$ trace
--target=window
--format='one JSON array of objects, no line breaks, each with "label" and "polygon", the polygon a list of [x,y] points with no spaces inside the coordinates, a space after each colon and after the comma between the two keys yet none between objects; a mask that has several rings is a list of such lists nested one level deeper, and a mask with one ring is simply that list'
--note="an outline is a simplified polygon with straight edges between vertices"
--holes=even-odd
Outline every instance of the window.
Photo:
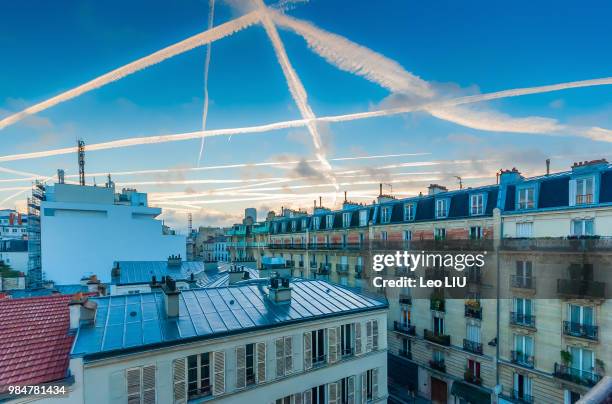
[{"label": "window", "polygon": [[569,347],[569,351],[571,355],[571,362],[570,364],[572,375],[584,379],[590,379],[594,381],[596,376],[593,370],[595,366],[595,356],[593,351],[591,350],[579,347]]},{"label": "window", "polygon": [[199,397],[211,395],[210,359],[209,353],[204,353],[202,354],[187,356],[188,396],[188,400]]},{"label": "window", "polygon": [[391,219],[391,207],[382,207],[381,212],[381,223],[389,223]]},{"label": "window", "polygon": [[330,245],[330,237],[331,236],[327,235],[325,237],[325,245],[328,246]]},{"label": "window", "polygon": [[400,324],[403,326],[407,326],[411,325],[411,314],[410,307],[405,304],[401,304],[400,309]]},{"label": "window", "polygon": [[[310,403],[315,404],[325,404],[327,403],[326,398],[326,385],[320,385],[311,389],[310,393],[310,397],[311,397]],[[304,400],[305,402],[309,402],[308,400]]]},{"label": "window", "polygon": [[578,402],[582,396],[578,393],[570,390],[565,390],[564,396],[564,404],[574,404]]},{"label": "window", "polygon": [[513,361],[520,364],[531,367],[533,366],[533,354],[534,348],[533,337],[526,335],[515,335],[514,338],[515,345],[515,349],[513,353]]},{"label": "window", "polygon": [[246,345],[246,385],[250,385],[255,383],[255,344],[251,343]]},{"label": "window", "polygon": [[360,245],[362,245],[365,239],[365,237],[364,233],[359,233],[359,241]]},{"label": "window", "polygon": [[366,322],[366,352],[374,351],[378,350],[378,320],[370,320]]},{"label": "window", "polygon": [[516,224],[516,237],[523,237],[528,238],[533,236],[533,222],[521,222]]},{"label": "window", "polygon": [[342,234],[341,239],[342,247],[346,247],[347,245],[348,240],[348,236],[346,234]]},{"label": "window", "polygon": [[592,177],[588,178],[576,179],[576,197],[575,204],[578,205],[585,204],[589,204],[593,203],[593,178]]},{"label": "window", "polygon": [[447,217],[447,212],[448,200],[446,199],[440,199],[436,200],[436,218],[443,218]]},{"label": "window", "polygon": [[434,316],[433,319],[433,329],[434,335],[438,336],[440,335],[444,335],[444,318],[442,317]]},{"label": "window", "polygon": [[366,226],[367,224],[367,210],[360,210],[359,213],[359,226]]},{"label": "window", "polygon": [[482,227],[480,226],[474,226],[470,227],[469,235],[470,239],[474,240],[481,239],[483,238],[483,234]]},{"label": "window", "polygon": [[276,376],[279,377],[285,376],[293,371],[293,337],[283,337],[275,340],[276,356]]},{"label": "window", "polygon": [[332,215],[327,215],[326,218],[326,227],[327,229],[331,229],[333,226],[334,216]]},{"label": "window", "polygon": [[473,324],[469,324],[468,323],[466,332],[467,340],[472,342],[479,343],[480,343],[481,339],[481,327],[478,325]]},{"label": "window", "polygon": [[533,306],[533,302],[531,299],[519,298],[514,298],[514,311],[515,309],[514,323],[529,326],[534,326]]},{"label": "window", "polygon": [[444,228],[436,228],[434,232],[435,239],[438,240],[442,240],[446,239],[446,229]]},{"label": "window", "polygon": [[350,404],[355,403],[355,376],[346,377],[341,379],[338,383],[339,391],[340,395],[339,397],[338,404]]},{"label": "window", "polygon": [[484,196],[485,195],[481,194],[470,195],[470,214],[473,215],[482,215],[484,212]]},{"label": "window", "polygon": [[408,203],[404,205],[404,221],[410,221],[414,220],[414,204],[410,203]]},{"label": "window", "polygon": [[367,400],[372,400],[377,397],[378,393],[378,369],[371,369],[362,374],[362,396],[365,396]]},{"label": "window", "polygon": [[468,359],[467,368],[468,375],[471,376],[473,381],[477,381],[480,377],[480,362],[470,359]]},{"label": "window", "polygon": [[281,225],[281,230],[282,232],[286,232],[287,228],[287,224],[286,222],[282,222]]},{"label": "window", "polygon": [[312,349],[311,353],[313,367],[318,365],[326,362],[325,347],[325,330],[323,329],[315,330],[311,332]]},{"label": "window", "polygon": [[534,208],[534,197],[535,191],[533,187],[525,188],[519,189],[518,194],[518,209],[529,209]]},{"label": "window", "polygon": [[410,230],[407,230],[403,231],[403,239],[404,241],[408,241],[412,240],[412,232]]},{"label": "window", "polygon": [[352,213],[343,213],[343,227],[348,227],[350,226],[351,214]]},{"label": "window", "polygon": [[348,356],[353,354],[354,345],[353,342],[354,334],[353,330],[354,324],[351,323],[340,326],[340,350],[341,348],[340,355],[343,356]]},{"label": "window", "polygon": [[312,244],[315,248],[317,244],[317,236],[311,236],[311,246]]},{"label": "window", "polygon": [[302,226],[301,224],[302,230],[305,230],[307,227],[307,219],[302,219]]},{"label": "window", "polygon": [[576,219],[572,221],[572,236],[587,236],[594,235],[594,221],[591,217],[590,219]]},{"label": "window", "polygon": [[320,228],[320,221],[321,217],[317,216],[316,216],[314,217],[313,218],[313,229],[315,230],[319,230]]},{"label": "window", "polygon": [[128,404],[155,403],[156,399],[155,383],[156,381],[156,365],[149,365],[147,366],[127,369],[125,374],[127,390],[127,398]]},{"label": "window", "polygon": [[592,306],[584,306],[573,304],[568,304],[568,320],[564,325],[564,333],[575,336],[590,338],[592,339],[597,338],[597,332],[594,326],[595,324],[594,311]]},{"label": "window", "polygon": [[513,398],[520,399],[530,402],[532,401],[531,392],[531,379],[527,376],[520,374],[516,373],[514,374],[513,389]]},{"label": "window", "polygon": [[296,231],[297,227],[297,221],[292,221],[291,223],[291,227],[292,231]]},{"label": "window", "polygon": [[388,233],[385,231],[381,231],[380,234],[380,238],[383,242],[384,241],[388,240]]}]

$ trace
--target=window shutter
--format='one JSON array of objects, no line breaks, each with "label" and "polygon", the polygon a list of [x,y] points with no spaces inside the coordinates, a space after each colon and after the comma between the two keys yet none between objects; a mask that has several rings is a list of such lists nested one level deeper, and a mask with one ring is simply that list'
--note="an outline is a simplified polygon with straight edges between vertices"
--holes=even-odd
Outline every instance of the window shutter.
[{"label": "window shutter", "polygon": [[142,404],[156,404],[156,365],[149,365],[142,368],[142,385],[143,397]]},{"label": "window shutter", "polygon": [[284,348],[284,338],[279,338],[275,340],[276,360],[276,377],[280,377],[284,376],[285,372]]},{"label": "window shutter", "polygon": [[357,323],[354,323],[355,346],[355,354],[359,356],[362,352],[362,337],[361,339],[362,326],[360,322],[355,322]]},{"label": "window shutter", "polygon": [[337,404],[338,400],[338,384],[334,382],[335,383],[329,383],[328,386],[328,404]]},{"label": "window shutter", "polygon": [[378,396],[378,368],[374,368],[376,369],[372,369],[372,396],[373,398],[377,398]]},{"label": "window shutter", "polygon": [[225,393],[225,352],[218,351],[213,353],[214,382],[213,393],[215,395],[219,395]]},{"label": "window shutter", "polygon": [[341,346],[342,338],[341,327],[336,327],[336,340],[337,350],[336,348],[337,355],[337,359],[340,360],[341,360],[342,356],[342,344]]},{"label": "window shutter", "polygon": [[292,400],[294,404],[302,404],[303,400],[303,395],[302,393],[298,393],[293,395],[293,400]]},{"label": "window shutter", "polygon": [[355,404],[355,376],[350,376],[348,379],[347,388],[347,392],[348,404]]},{"label": "window shutter", "polygon": [[292,347],[293,337],[285,337],[284,339],[284,343],[285,365],[285,373],[289,373],[293,371],[293,360]]},{"label": "window shutter", "polygon": [[266,381],[266,342],[260,342],[256,344],[257,358],[257,382],[262,383]]},{"label": "window shutter", "polygon": [[570,180],[569,183],[569,206],[575,206],[576,200],[576,195],[577,191],[576,180]]},{"label": "window shutter", "polygon": [[309,390],[304,391],[303,396],[303,404],[312,404],[312,392],[309,388]]},{"label": "window shutter", "polygon": [[306,332],[305,334],[304,332],[304,370],[307,370],[312,368],[312,336],[310,332]]},{"label": "window shutter", "polygon": [[186,402],[187,393],[186,376],[186,358],[181,358],[173,360],[173,380],[174,402],[177,404],[181,404]]},{"label": "window shutter", "polygon": [[246,350],[245,346],[240,346],[236,348],[236,388],[240,389],[246,387]]},{"label": "window shutter", "polygon": [[328,362],[331,363],[335,363],[337,360],[337,353],[338,355],[337,346],[337,331],[335,327],[333,327],[328,329]]},{"label": "window shutter", "polygon": [[378,322],[377,320],[373,320],[372,323],[372,349],[374,350],[378,350]]},{"label": "window shutter", "polygon": [[134,368],[130,369],[127,369],[126,372],[127,386],[128,404],[140,404],[141,384],[141,368]]},{"label": "window shutter", "polygon": [[365,372],[361,374],[361,402],[362,404],[366,404],[367,400],[367,372]]},{"label": "window shutter", "polygon": [[366,352],[370,352],[372,349],[373,338],[372,337],[372,322],[367,320],[366,325]]}]

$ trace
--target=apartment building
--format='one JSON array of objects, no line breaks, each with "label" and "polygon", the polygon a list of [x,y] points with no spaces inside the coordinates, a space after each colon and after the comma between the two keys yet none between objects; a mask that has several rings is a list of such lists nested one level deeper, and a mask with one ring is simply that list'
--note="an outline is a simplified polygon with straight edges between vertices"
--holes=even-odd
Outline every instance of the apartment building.
[{"label": "apartment building", "polygon": [[12,239],[23,240],[27,239],[27,215],[23,214],[12,209],[0,209],[0,240]]},{"label": "apartment building", "polygon": [[299,280],[290,283],[289,278],[274,278],[215,288],[179,290],[170,278],[153,293],[83,299],[71,306],[71,324],[77,331],[70,366],[75,382],[71,397],[90,403],[138,402],[145,403],[177,403],[213,401],[223,403],[251,402],[256,403],[365,403],[386,402],[387,398],[387,302],[384,298],[362,294],[341,286],[317,280]]},{"label": "apartment building", "polygon": [[[389,300],[388,338],[390,375],[389,390],[394,399],[410,402],[410,396],[419,395],[437,402],[473,402],[573,403],[609,371],[605,365],[611,361],[612,319],[609,306],[610,276],[606,271],[612,254],[612,167],[604,159],[574,164],[569,171],[526,178],[516,169],[500,171],[494,185],[450,191],[433,183],[426,194],[400,200],[381,192],[373,205],[362,205],[345,200],[343,208],[335,211],[317,206],[310,215],[270,217],[256,227],[269,229],[256,240],[253,228],[245,227],[241,247],[246,254],[259,261],[262,255],[282,257],[294,268],[293,275],[321,279],[383,293]],[[421,290],[373,287],[372,256],[374,252],[395,249],[445,251],[450,249],[487,251],[486,266],[467,269],[468,287],[459,298],[452,298],[447,289],[424,297]],[[445,268],[429,268],[420,275],[430,279],[449,275]],[[389,277],[412,276],[400,267],[382,273]],[[264,251],[259,245],[267,238],[267,247]]]}]

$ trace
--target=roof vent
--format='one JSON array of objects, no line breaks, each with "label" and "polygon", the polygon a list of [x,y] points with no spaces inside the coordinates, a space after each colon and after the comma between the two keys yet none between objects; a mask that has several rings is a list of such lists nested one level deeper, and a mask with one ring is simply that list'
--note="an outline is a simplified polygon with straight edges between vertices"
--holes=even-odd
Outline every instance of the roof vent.
[{"label": "roof vent", "polygon": [[289,278],[282,278],[277,276],[270,279],[269,293],[269,297],[272,302],[279,304],[289,304],[291,301],[291,293],[292,289],[290,286],[290,282]]}]

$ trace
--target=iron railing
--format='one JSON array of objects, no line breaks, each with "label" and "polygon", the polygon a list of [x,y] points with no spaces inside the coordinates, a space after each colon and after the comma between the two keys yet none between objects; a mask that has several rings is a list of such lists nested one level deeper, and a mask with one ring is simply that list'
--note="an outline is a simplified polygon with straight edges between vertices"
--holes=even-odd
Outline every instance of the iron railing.
[{"label": "iron railing", "polygon": [[591,387],[598,383],[602,376],[596,373],[575,368],[568,366],[563,364],[555,363],[554,368],[554,376],[571,382],[589,387]]},{"label": "iron railing", "polygon": [[451,345],[451,337],[450,335],[438,334],[430,330],[426,329],[424,329],[424,338],[428,341],[442,345],[449,346]]},{"label": "iron railing", "polygon": [[582,338],[593,340],[598,340],[598,326],[594,325],[589,325],[575,322],[563,321],[563,331],[565,335]]},{"label": "iron railing", "polygon": [[535,326],[535,321],[536,317],[534,315],[530,315],[522,313],[515,312],[511,312],[510,315],[510,323],[514,325],[516,325],[534,328]]}]

